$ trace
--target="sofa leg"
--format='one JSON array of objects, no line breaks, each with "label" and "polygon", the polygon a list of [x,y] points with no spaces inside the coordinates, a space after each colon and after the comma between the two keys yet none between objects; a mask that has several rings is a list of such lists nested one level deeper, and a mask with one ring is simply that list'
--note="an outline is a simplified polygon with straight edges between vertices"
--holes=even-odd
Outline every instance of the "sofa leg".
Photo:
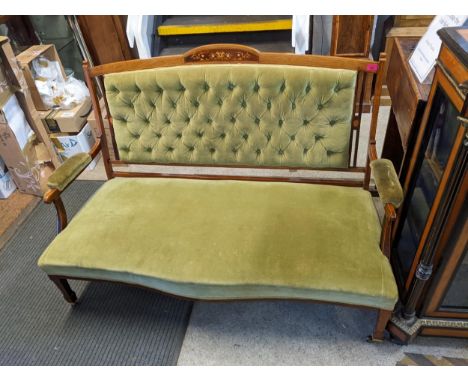
[{"label": "sofa leg", "polygon": [[368,341],[371,342],[382,342],[384,339],[384,335],[385,329],[391,317],[392,313],[392,311],[379,309],[378,311],[378,315],[376,323],[373,334],[369,337]]},{"label": "sofa leg", "polygon": [[65,278],[61,278],[53,276],[49,276],[49,277],[54,283],[62,293],[66,301],[71,304],[75,304],[77,300],[77,297],[75,293],[71,288],[69,284]]}]

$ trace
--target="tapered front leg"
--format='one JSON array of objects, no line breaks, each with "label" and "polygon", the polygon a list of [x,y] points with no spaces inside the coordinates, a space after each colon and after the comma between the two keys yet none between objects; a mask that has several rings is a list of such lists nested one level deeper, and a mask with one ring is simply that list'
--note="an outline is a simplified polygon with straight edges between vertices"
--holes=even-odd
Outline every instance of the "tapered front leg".
[{"label": "tapered front leg", "polygon": [[369,342],[380,342],[384,340],[384,337],[385,329],[391,317],[393,311],[379,309],[376,324],[372,336],[369,336]]},{"label": "tapered front leg", "polygon": [[66,301],[72,304],[75,304],[77,300],[77,297],[75,293],[71,288],[67,280],[67,279],[54,276],[49,276],[49,277],[55,284],[62,293]]}]

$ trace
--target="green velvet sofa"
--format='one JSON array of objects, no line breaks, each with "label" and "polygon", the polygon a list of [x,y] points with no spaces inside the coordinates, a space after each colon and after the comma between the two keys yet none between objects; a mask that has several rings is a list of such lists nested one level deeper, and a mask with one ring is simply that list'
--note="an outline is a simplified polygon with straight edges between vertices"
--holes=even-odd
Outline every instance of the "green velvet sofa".
[{"label": "green velvet sofa", "polygon": [[[93,150],[70,158],[50,176],[44,200],[57,208],[59,233],[40,258],[39,265],[59,288],[68,302],[75,303],[76,297],[66,279],[107,280],[149,288],[184,298],[206,300],[291,299],[344,304],[377,310],[378,316],[372,340],[383,340],[385,327],[399,296],[389,261],[391,232],[396,209],[402,201],[402,191],[391,162],[376,158],[375,137],[381,82],[381,64],[366,60],[265,53],[240,45],[211,45],[195,49],[183,55],[117,63],[91,68],[85,63],[85,75],[102,135]],[[68,225],[60,195],[101,149],[108,179]],[[155,165],[223,167],[290,170],[288,176],[250,176],[219,174],[174,174],[141,170]],[[357,164],[363,85],[367,77],[377,75],[366,167]],[[104,88],[112,137],[107,142],[94,79]],[[371,168],[374,182],[384,206],[385,216],[381,225],[370,190]],[[296,171],[316,170],[320,174],[351,174],[352,178],[298,177]],[[109,152],[112,148],[116,159],[111,161]]]}]

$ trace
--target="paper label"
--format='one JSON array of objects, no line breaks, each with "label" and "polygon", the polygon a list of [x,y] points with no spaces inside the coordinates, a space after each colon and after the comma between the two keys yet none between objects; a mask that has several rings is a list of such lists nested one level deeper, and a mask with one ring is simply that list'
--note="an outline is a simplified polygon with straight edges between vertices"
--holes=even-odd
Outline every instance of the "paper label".
[{"label": "paper label", "polygon": [[429,26],[427,31],[418,43],[409,61],[409,63],[420,83],[423,83],[435,65],[436,60],[441,46],[441,41],[437,33],[438,30],[445,27],[462,26],[467,19],[467,15],[460,15],[456,16],[452,15],[445,15],[443,16],[436,16]]},{"label": "paper label", "polygon": [[379,68],[378,64],[367,64],[367,67],[366,68],[368,72],[377,72],[378,70],[378,66]]}]

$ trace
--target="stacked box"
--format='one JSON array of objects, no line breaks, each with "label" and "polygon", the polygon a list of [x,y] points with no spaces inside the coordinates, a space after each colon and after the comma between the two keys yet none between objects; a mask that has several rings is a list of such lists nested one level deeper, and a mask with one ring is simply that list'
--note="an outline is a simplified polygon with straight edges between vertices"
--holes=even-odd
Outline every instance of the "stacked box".
[{"label": "stacked box", "polygon": [[32,131],[15,95],[11,94],[4,105],[0,105],[0,154],[8,169],[10,174],[20,191],[26,193],[41,196],[46,189],[46,185],[48,177],[52,172],[53,168],[50,164],[50,156],[44,144],[38,141],[34,132]]},{"label": "stacked box", "polygon": [[4,36],[0,36],[0,57],[1,65],[5,71],[6,78],[0,78],[0,105],[4,105],[7,99],[14,93],[29,124],[40,141],[44,143],[54,166],[59,166],[61,163],[51,141],[35,107],[31,92],[22,70],[18,64],[18,62],[9,42],[8,38]]},{"label": "stacked box", "polygon": [[[51,138],[61,156],[65,159],[70,157],[78,153],[83,152],[90,152],[95,142],[95,140],[91,126],[87,123],[83,128],[78,134],[64,134],[66,133],[51,134]],[[93,170],[96,166],[97,159],[94,159],[89,165],[86,169]]]},{"label": "stacked box", "polygon": [[64,79],[66,79],[66,74],[54,45],[34,45],[21,53],[16,58],[19,63],[28,87],[30,91],[36,110],[41,111],[51,110],[43,101],[36,86],[33,74],[32,63],[34,60],[41,56],[58,63],[58,69],[61,73]]}]

